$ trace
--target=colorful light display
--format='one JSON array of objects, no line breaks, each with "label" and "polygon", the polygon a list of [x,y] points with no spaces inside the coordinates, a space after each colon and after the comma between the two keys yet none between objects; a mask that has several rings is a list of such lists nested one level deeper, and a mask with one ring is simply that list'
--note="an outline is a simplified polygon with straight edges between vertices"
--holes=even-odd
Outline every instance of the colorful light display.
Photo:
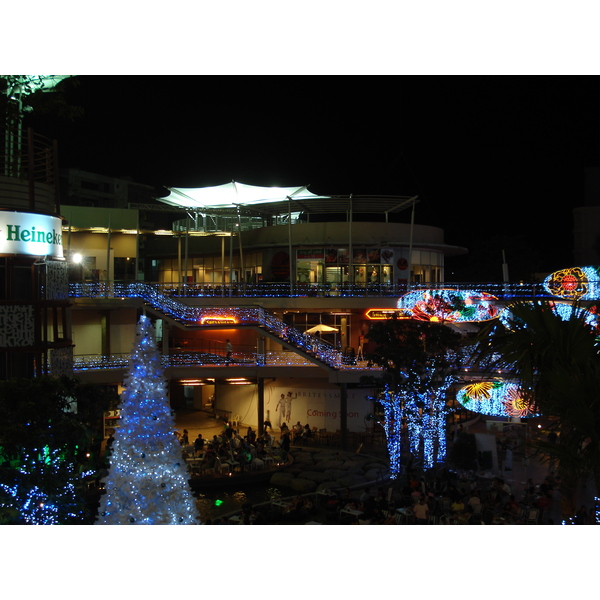
[{"label": "colorful light display", "polygon": [[470,411],[489,416],[525,418],[540,416],[533,404],[524,398],[519,385],[515,383],[500,381],[490,381],[473,383],[464,387],[457,392],[456,398],[461,405]]},{"label": "colorful light display", "polygon": [[[63,451],[53,450],[46,447],[24,453],[21,457],[20,466],[16,475],[14,484],[0,484],[0,491],[4,492],[5,499],[0,501],[0,508],[15,509],[25,523],[35,525],[53,525],[79,522],[83,517],[75,486],[76,482],[84,478],[88,473],[77,474],[73,463],[65,459]],[[47,484],[43,490],[38,484],[45,481],[54,482],[51,491]]]},{"label": "colorful light display", "polygon": [[600,267],[594,266],[589,266],[585,267],[576,267],[557,271],[546,277],[543,283],[544,287],[548,293],[565,299],[594,300],[600,298]]},{"label": "colorful light display", "polygon": [[[588,325],[595,329],[600,330],[600,318],[597,312],[597,307],[594,306],[589,308],[576,307],[569,303],[554,302],[550,302],[549,305],[552,311],[563,320],[568,320],[574,316],[578,318],[583,317]],[[518,322],[511,311],[510,305],[500,314],[500,320],[507,329],[513,330]]]},{"label": "colorful light display", "polygon": [[154,342],[154,329],[148,318],[141,316],[138,325],[136,339],[132,353],[120,410],[121,417],[120,426],[115,433],[108,476],[103,480],[106,493],[101,500],[97,524],[197,524],[199,517],[189,485],[189,475],[182,453],[182,448],[175,435],[175,424],[167,396],[167,381],[164,374],[160,356]]},{"label": "colorful light display", "polygon": [[446,435],[446,419],[451,410],[447,405],[446,392],[455,379],[451,374],[438,381],[434,381],[435,365],[433,361],[426,374],[418,374],[412,371],[404,373],[407,383],[407,389],[395,393],[387,388],[375,399],[383,406],[385,420],[382,424],[384,428],[390,461],[391,478],[396,479],[401,472],[402,430],[405,422],[408,436],[408,450],[417,459],[422,459],[424,469],[431,469],[438,463],[443,463],[446,457],[447,448]]},{"label": "colorful light display", "polygon": [[410,311],[413,319],[428,321],[453,322],[457,323],[464,322],[478,322],[492,319],[498,316],[502,309],[496,306],[497,298],[489,294],[472,290],[445,289],[437,290],[417,290],[407,293],[398,300],[397,306],[398,310]]}]

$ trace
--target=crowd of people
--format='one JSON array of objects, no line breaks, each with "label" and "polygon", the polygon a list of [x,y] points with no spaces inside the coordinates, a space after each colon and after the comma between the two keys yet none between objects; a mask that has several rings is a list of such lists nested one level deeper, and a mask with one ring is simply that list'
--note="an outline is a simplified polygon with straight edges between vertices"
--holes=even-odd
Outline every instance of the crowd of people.
[{"label": "crowd of people", "polygon": [[551,504],[554,491],[559,482],[552,472],[539,484],[535,485],[531,479],[528,480],[524,492],[517,497],[506,481],[500,477],[490,479],[478,477],[472,473],[460,478],[448,478],[443,480],[436,476],[428,482],[422,477],[409,476],[407,481],[401,492],[407,521],[419,524],[522,524],[530,522],[551,524],[551,519],[545,517]]},{"label": "crowd of people", "polygon": [[291,443],[289,435],[282,435],[280,441],[276,440],[274,435],[266,430],[260,437],[252,427],[247,428],[246,435],[242,436],[238,430],[233,428],[230,423],[225,423],[222,433],[213,435],[212,439],[205,439],[200,432],[190,445],[187,429],[178,436],[183,447],[184,459],[200,459],[200,471],[214,469],[218,462],[236,464],[243,470],[251,466],[253,462],[262,460],[268,456],[276,457],[284,463],[287,459]]}]

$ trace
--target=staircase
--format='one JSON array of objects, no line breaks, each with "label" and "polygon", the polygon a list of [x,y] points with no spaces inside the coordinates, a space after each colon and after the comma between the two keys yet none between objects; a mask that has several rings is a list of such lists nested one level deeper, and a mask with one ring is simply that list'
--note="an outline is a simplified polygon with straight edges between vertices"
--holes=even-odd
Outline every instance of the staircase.
[{"label": "staircase", "polygon": [[187,329],[209,329],[247,327],[255,329],[261,334],[272,339],[288,349],[297,353],[318,366],[331,370],[341,369],[342,364],[340,352],[315,336],[303,332],[287,324],[261,306],[221,307],[197,307],[191,306],[160,292],[152,284],[138,283],[92,283],[73,286],[70,291],[70,297],[105,298],[139,298],[148,304],[147,309],[176,326]]}]

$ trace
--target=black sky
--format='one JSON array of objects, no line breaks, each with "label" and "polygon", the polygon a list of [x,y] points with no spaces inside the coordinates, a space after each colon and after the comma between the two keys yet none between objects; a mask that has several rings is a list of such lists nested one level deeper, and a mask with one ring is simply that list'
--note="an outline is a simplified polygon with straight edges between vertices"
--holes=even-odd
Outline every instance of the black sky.
[{"label": "black sky", "polygon": [[77,76],[79,86],[69,86],[68,100],[84,108],[84,116],[73,123],[38,118],[35,129],[58,140],[61,168],[74,167],[113,176],[131,175],[138,182],[159,186],[188,187],[221,184],[232,180],[259,185],[309,185],[312,192],[324,194],[365,194],[420,195],[416,222],[444,227],[448,243],[469,247],[495,235],[522,236],[542,254],[545,269],[551,270],[570,265],[572,242],[572,208],[583,204],[584,168],[599,164],[600,123],[598,113],[600,94],[594,77],[460,76],[316,76],[312,77],[192,76]]}]

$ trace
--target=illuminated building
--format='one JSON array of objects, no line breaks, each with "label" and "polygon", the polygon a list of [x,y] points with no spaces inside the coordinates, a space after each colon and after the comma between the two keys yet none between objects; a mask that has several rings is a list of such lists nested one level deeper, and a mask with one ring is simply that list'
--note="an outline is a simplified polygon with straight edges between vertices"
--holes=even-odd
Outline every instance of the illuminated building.
[{"label": "illuminated building", "polygon": [[[234,183],[198,190],[170,190],[167,202],[129,203],[130,209],[64,205],[61,210],[67,222],[62,230],[66,256],[81,255],[80,263],[71,266],[72,314],[76,372],[91,381],[119,383],[141,308],[157,320],[157,329],[171,382],[170,397],[174,407],[186,404],[201,407],[214,397],[216,409],[228,418],[238,415],[253,426],[262,426],[259,411],[274,424],[291,420],[334,431],[346,427],[352,431],[364,431],[373,403],[366,400],[372,390],[362,390],[358,384],[368,364],[352,359],[370,325],[366,312],[375,306],[381,309],[394,309],[399,295],[405,291],[410,271],[413,281],[443,281],[444,255],[462,254],[464,249],[446,245],[440,228],[411,224],[411,211],[419,199],[406,197],[330,197],[313,195],[305,188],[265,188]],[[225,366],[225,339],[231,339],[236,360]],[[303,334],[310,328],[323,325],[332,328],[309,337]],[[293,396],[282,415],[279,399],[289,393]],[[120,364],[122,369],[101,368]],[[347,407],[342,418],[341,401]]]},{"label": "illuminated building", "polygon": [[[29,130],[23,131],[18,120],[0,127],[0,138],[4,143],[0,156],[0,378],[30,377],[51,371],[56,374],[70,373],[72,367],[72,347],[68,290],[67,263],[63,254],[63,232],[58,189],[58,172],[55,143]],[[20,103],[20,97],[15,91],[14,103]]]}]

